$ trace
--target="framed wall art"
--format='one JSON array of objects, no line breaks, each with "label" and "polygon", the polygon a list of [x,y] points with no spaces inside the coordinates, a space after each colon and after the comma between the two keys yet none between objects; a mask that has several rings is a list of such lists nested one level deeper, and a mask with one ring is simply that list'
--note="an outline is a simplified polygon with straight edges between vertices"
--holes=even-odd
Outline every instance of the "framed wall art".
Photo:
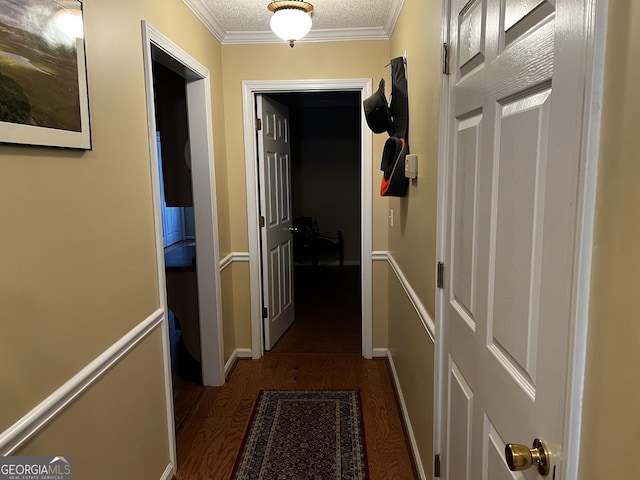
[{"label": "framed wall art", "polygon": [[91,141],[87,87],[82,2],[77,0],[0,0],[0,142],[7,143],[86,149],[91,149]]}]

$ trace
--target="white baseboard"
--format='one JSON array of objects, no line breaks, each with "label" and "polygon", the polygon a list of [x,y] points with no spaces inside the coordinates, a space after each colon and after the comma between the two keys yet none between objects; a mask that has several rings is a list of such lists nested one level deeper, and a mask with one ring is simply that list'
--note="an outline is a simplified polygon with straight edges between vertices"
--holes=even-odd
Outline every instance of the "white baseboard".
[{"label": "white baseboard", "polygon": [[165,317],[163,309],[158,309],[126,334],[60,387],[27,414],[6,430],[0,434],[0,456],[10,456],[28,441],[108,372],[114,365],[131,351],[162,323]]},{"label": "white baseboard", "polygon": [[397,373],[391,353],[389,351],[387,357],[391,372],[392,377],[396,390],[398,398],[400,404],[400,408],[407,434],[409,438],[411,451],[413,456],[420,480],[427,480],[427,478],[420,455],[415,437],[402,391]]},{"label": "white baseboard", "polygon": [[240,359],[251,359],[252,357],[252,349],[250,348],[239,348],[234,351],[237,353],[237,357]]},{"label": "white baseboard", "polygon": [[176,470],[174,464],[170,462],[167,466],[165,470],[160,478],[160,480],[171,480],[176,472]]},{"label": "white baseboard", "polygon": [[238,359],[237,352],[237,350],[234,350],[229,358],[225,364],[224,369],[224,374],[225,382],[227,378],[228,380],[229,375],[236,363]]},{"label": "white baseboard", "polygon": [[234,350],[228,360],[225,364],[224,371],[225,379],[227,379],[233,369],[233,368],[239,359],[252,358],[252,350],[248,348],[240,348]]},{"label": "white baseboard", "polygon": [[373,348],[372,352],[372,356],[375,358],[385,358],[388,356],[389,352],[388,353],[388,348]]}]

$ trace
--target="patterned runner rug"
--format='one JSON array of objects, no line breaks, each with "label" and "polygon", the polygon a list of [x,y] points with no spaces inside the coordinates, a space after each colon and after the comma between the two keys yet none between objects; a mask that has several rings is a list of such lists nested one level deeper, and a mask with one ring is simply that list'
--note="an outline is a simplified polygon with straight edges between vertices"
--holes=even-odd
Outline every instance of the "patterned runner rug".
[{"label": "patterned runner rug", "polygon": [[353,390],[261,390],[237,461],[233,479],[238,480],[363,480],[368,478],[360,405],[359,391]]}]

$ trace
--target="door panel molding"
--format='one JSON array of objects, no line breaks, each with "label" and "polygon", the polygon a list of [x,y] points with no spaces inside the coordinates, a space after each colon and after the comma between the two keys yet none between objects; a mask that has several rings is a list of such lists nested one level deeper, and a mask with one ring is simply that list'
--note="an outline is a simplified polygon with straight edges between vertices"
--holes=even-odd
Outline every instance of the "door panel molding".
[{"label": "door panel molding", "polygon": [[[571,307],[571,319],[569,337],[569,366],[566,386],[567,400],[564,411],[566,426],[562,443],[562,459],[558,476],[568,480],[577,480],[579,472],[582,408],[587,340],[588,315],[595,204],[601,106],[604,69],[604,54],[607,20],[607,1],[585,0],[572,0],[558,3],[570,4],[573,10],[565,9],[559,12],[560,21],[566,21],[569,16],[584,27],[578,39],[571,46],[572,58],[578,58],[585,73],[581,80],[582,85],[578,88],[579,104],[574,117],[579,124],[579,138],[574,139],[579,146],[579,163],[577,219],[576,218],[574,269],[572,276]],[[443,75],[441,85],[440,131],[439,136],[438,201],[437,238],[436,257],[439,262],[444,260],[447,246],[446,239],[447,200],[452,193],[448,192],[447,161],[455,145],[449,145],[451,116],[455,114],[446,108],[450,103],[450,77]],[[441,290],[436,292],[436,373],[435,377],[434,454],[443,452],[446,445],[446,432],[443,426],[446,420],[443,416],[447,384],[447,362],[443,336],[444,326],[444,305],[448,301]],[[443,5],[443,42],[450,44],[451,1],[445,1]],[[495,444],[495,433],[491,427],[490,439]],[[509,46],[515,42],[508,41]]]},{"label": "door panel molding", "polygon": [[[349,91],[359,91],[362,100],[372,95],[372,80],[368,78],[348,79],[278,80],[246,80],[242,82],[243,120],[247,205],[248,239],[249,246],[252,353],[254,359],[261,358],[264,352],[262,329],[262,320],[260,256],[260,233],[258,225],[259,205],[258,174],[256,165],[257,145],[255,130],[255,96],[259,94],[296,92]],[[362,318],[362,355],[366,358],[372,358],[373,350],[372,327],[372,134],[368,128],[361,128],[361,217],[362,221],[361,236]],[[365,124],[364,115],[361,111],[361,123]]]}]

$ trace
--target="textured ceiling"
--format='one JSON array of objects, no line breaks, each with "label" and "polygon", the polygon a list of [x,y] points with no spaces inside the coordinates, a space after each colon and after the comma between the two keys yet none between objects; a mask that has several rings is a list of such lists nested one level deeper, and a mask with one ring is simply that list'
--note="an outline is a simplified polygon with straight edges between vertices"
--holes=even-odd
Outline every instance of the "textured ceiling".
[{"label": "textured ceiling", "polygon": [[[404,0],[307,0],[315,6],[312,14],[313,24],[311,31],[303,41],[316,41],[360,39],[378,39],[389,38]],[[266,9],[271,0],[183,0],[222,43],[255,43],[282,42],[269,30],[269,21],[272,14]]]}]

